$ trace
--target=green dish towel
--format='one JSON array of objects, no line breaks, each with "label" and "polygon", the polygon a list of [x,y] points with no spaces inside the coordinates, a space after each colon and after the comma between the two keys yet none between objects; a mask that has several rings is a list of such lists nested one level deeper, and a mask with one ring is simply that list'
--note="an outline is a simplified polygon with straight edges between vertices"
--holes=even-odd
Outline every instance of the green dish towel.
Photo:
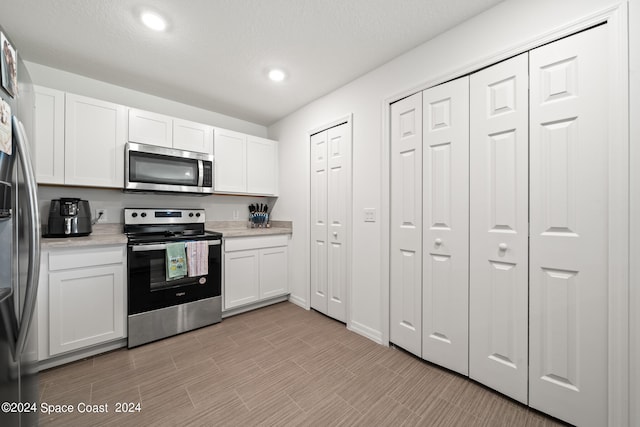
[{"label": "green dish towel", "polygon": [[184,242],[179,242],[177,243],[171,243],[166,245],[166,276],[167,280],[174,280],[183,277],[187,275],[186,257],[185,246]]}]

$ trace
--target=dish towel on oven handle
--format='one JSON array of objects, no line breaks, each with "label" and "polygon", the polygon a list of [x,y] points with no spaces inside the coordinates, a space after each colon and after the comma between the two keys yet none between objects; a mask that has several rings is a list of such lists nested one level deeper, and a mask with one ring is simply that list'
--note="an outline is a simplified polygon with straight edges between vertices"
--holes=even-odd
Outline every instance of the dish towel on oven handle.
[{"label": "dish towel on oven handle", "polygon": [[208,241],[191,241],[186,243],[187,260],[188,268],[188,277],[194,277],[208,275],[208,260],[209,252]]},{"label": "dish towel on oven handle", "polygon": [[187,275],[186,255],[184,242],[179,242],[175,243],[168,243],[166,246],[166,276],[167,280],[173,280],[181,278]]}]

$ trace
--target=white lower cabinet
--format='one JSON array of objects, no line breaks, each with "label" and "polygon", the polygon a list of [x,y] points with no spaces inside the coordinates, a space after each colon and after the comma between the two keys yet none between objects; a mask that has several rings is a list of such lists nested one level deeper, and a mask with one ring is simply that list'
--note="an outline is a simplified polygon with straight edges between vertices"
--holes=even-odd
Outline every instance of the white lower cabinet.
[{"label": "white lower cabinet", "polygon": [[286,295],[288,291],[288,236],[284,235],[230,238],[225,239],[224,276],[224,310],[228,310],[280,296]]},{"label": "white lower cabinet", "polygon": [[259,273],[259,260],[260,258],[258,250],[245,250],[243,251],[225,253],[225,293],[224,302],[225,309],[232,308],[258,301],[260,292]]},{"label": "white lower cabinet", "polygon": [[125,325],[126,309],[126,280],[125,247],[121,245],[73,249],[55,249],[43,251],[42,255],[38,302],[39,360],[43,360],[69,352],[82,350],[100,344],[126,337]]}]

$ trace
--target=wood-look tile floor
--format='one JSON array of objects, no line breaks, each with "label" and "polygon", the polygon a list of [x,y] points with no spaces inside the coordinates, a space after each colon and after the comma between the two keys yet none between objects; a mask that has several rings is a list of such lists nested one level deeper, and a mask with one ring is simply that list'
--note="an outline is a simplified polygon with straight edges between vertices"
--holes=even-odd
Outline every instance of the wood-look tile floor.
[{"label": "wood-look tile floor", "polygon": [[[411,425],[436,426],[553,426],[559,423],[460,376],[418,359],[400,350],[381,346],[346,329],[344,325],[315,312],[305,310],[287,302],[225,319],[221,323],[129,350],[121,349],[42,372],[40,378],[41,403],[73,405],[76,410],[73,414],[40,415],[40,426],[251,426],[255,425],[330,426],[398,426]],[[78,404],[108,405],[108,413],[77,413]],[[140,403],[140,412],[116,413],[117,403]]]}]

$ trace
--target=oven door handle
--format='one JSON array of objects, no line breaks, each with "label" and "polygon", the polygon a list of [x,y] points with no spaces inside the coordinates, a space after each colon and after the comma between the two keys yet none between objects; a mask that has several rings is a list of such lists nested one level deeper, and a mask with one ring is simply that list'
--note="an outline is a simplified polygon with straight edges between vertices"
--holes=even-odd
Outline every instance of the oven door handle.
[{"label": "oven door handle", "polygon": [[[130,249],[134,252],[139,252],[159,250],[165,250],[168,245],[164,243],[159,244],[141,245],[132,245]],[[209,246],[221,245],[221,240],[211,240],[207,242]]]}]

